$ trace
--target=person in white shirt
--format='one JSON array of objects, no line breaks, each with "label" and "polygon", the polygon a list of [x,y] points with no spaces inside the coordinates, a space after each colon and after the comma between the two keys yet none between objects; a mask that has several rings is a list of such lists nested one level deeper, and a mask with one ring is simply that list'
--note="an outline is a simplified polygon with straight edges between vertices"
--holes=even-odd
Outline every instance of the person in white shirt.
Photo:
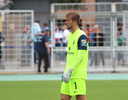
[{"label": "person in white shirt", "polygon": [[37,48],[36,44],[37,40],[37,36],[41,35],[41,31],[40,22],[41,21],[37,20],[34,22],[33,30],[34,36],[33,42],[34,40],[34,63],[37,64],[36,60],[37,52],[36,53]]},{"label": "person in white shirt", "polygon": [[[61,43],[63,47],[66,47],[67,45],[68,34],[70,33],[68,29],[67,30],[67,25],[64,24],[62,28],[63,30],[63,34],[62,43]],[[66,56],[65,57],[65,52],[61,52],[60,55],[60,64],[65,64],[65,60]]]},{"label": "person in white shirt", "polygon": [[69,31],[67,28],[67,27],[64,23],[63,28],[63,46],[66,47],[67,46],[67,42]]}]

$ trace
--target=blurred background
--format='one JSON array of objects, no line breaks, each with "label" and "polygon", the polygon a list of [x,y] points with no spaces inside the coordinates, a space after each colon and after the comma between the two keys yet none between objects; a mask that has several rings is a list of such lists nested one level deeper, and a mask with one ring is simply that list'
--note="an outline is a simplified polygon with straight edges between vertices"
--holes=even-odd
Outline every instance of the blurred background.
[{"label": "blurred background", "polygon": [[[36,50],[34,38],[35,38],[34,31],[35,23],[38,23],[38,33],[45,34],[49,42],[49,46],[51,51],[48,55],[48,62],[50,66],[48,68],[48,73],[52,73],[56,72],[59,73],[63,72],[66,64],[66,54],[67,38],[70,31],[65,25],[66,18],[66,14],[71,11],[75,11],[79,13],[81,17],[79,25],[79,28],[83,30],[87,34],[89,42],[88,72],[95,72],[93,73],[102,72],[128,72],[128,30],[128,0],[0,0],[0,73],[15,72],[31,72],[35,73],[38,72],[38,65],[39,59],[38,54]],[[41,71],[43,72],[44,66],[44,60],[42,60]],[[98,30],[102,38],[98,39]]]}]

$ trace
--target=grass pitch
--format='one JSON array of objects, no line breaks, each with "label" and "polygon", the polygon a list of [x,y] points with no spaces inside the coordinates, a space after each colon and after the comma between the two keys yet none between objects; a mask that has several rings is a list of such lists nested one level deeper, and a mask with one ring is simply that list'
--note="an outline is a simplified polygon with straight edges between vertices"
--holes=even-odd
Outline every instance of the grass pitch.
[{"label": "grass pitch", "polygon": [[[61,82],[59,81],[0,81],[0,100],[61,100],[60,97],[60,90]],[[128,100],[128,80],[88,80],[86,81],[87,85],[87,100]],[[75,100],[75,97],[73,97],[72,100]]]}]

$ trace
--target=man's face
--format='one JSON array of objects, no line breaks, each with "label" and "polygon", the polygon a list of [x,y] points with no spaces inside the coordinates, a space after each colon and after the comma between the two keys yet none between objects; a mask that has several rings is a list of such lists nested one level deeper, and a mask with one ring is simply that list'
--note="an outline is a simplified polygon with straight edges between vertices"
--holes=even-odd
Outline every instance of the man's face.
[{"label": "man's face", "polygon": [[66,20],[65,24],[66,24],[68,29],[72,29],[74,26],[74,22],[72,21],[70,16],[66,18]]}]

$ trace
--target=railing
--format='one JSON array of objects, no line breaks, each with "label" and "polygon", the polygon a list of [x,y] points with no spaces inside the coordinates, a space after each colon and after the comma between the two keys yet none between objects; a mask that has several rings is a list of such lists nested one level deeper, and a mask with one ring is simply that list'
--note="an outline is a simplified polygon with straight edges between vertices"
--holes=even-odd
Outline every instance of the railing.
[{"label": "railing", "polygon": [[71,11],[77,10],[75,11],[79,12],[90,12],[88,13],[97,12],[104,12],[102,13],[108,12],[112,12],[114,10],[117,12],[125,11],[128,10],[128,2],[122,2],[118,3],[117,2],[113,3],[78,3],[80,4],[76,3],[62,3],[64,4],[60,3],[55,3],[51,5],[51,13],[57,13],[55,12],[60,13]]}]

